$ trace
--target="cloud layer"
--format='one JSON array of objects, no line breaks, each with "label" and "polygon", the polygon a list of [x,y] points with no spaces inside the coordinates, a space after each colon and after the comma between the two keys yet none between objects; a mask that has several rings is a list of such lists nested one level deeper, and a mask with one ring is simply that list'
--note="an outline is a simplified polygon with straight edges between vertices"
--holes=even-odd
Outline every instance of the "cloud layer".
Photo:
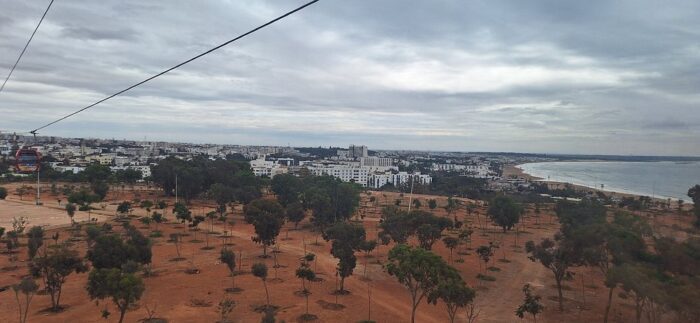
[{"label": "cloud layer", "polygon": [[[42,132],[47,135],[248,144],[335,145],[362,143],[377,148],[451,150],[676,155],[700,155],[700,3],[696,1],[500,1],[354,1],[325,0],[244,40]],[[0,98],[0,129],[26,131],[93,102],[239,34],[302,3],[298,1],[170,1],[166,2],[61,0],[55,4]],[[4,77],[39,18],[46,2],[0,0],[0,74]]]}]

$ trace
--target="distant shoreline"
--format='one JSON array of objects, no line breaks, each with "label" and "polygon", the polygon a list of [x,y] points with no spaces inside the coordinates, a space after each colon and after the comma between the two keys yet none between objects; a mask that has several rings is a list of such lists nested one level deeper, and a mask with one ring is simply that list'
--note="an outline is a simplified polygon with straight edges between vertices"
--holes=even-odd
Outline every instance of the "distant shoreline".
[{"label": "distant shoreline", "polygon": [[[532,182],[537,182],[546,183],[550,189],[560,189],[567,185],[572,188],[578,191],[591,191],[604,193],[608,196],[616,198],[632,197],[636,198],[644,196],[650,197],[651,196],[640,193],[636,193],[612,190],[608,190],[590,186],[559,181],[554,181],[531,175],[527,173],[519,167],[524,164],[518,164],[516,165],[508,165],[504,166],[503,175],[505,178],[512,176],[525,179]],[[666,202],[668,198],[662,198],[656,197],[652,199],[661,202]],[[671,198],[672,201],[676,201],[679,199]],[[593,162],[590,160],[585,160],[585,162]],[[686,199],[684,203],[689,203]]]}]

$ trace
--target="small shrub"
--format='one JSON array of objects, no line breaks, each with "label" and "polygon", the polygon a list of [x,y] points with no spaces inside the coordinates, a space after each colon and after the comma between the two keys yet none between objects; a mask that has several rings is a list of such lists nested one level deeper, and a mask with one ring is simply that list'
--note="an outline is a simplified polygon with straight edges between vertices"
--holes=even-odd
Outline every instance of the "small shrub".
[{"label": "small shrub", "polygon": [[496,278],[492,276],[481,274],[479,274],[475,277],[478,279],[485,281],[496,281]]}]

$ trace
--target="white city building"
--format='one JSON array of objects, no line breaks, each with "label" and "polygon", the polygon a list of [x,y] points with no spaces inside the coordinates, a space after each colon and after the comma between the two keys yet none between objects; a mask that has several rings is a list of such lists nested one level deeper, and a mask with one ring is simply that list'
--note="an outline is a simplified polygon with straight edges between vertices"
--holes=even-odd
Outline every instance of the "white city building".
[{"label": "white city building", "polygon": [[77,166],[69,166],[57,165],[53,167],[55,171],[63,173],[64,172],[69,171],[73,173],[73,174],[77,174],[81,172],[85,169],[85,167]]},{"label": "white city building", "polygon": [[360,166],[386,167],[394,166],[393,165],[393,159],[391,158],[368,157],[367,157],[361,157],[360,160]]},{"label": "white city building", "polygon": [[109,168],[114,172],[121,170],[132,169],[140,171],[142,175],[142,178],[150,177],[151,175],[151,170],[150,166],[146,165],[134,165],[130,166],[113,166]]},{"label": "white city building", "polygon": [[418,173],[420,172],[410,174],[406,172],[402,172],[394,173],[388,172],[386,173],[378,173],[369,175],[368,182],[368,187],[374,188],[378,189],[385,185],[390,184],[396,186],[400,186],[408,184],[412,181],[417,184],[428,185],[432,183],[432,176],[425,174]]},{"label": "white city building", "polygon": [[433,163],[432,166],[432,170],[435,171],[462,171],[466,169],[466,165],[452,164],[441,164]]},{"label": "white city building", "polygon": [[279,174],[287,173],[287,168],[280,165],[273,161],[268,161],[263,157],[261,158],[250,161],[250,165],[254,175],[259,176],[266,176],[271,178]]},{"label": "white city building", "polygon": [[390,178],[391,180],[390,174],[370,174],[368,177],[367,187],[378,189],[390,183]]},{"label": "white city building", "polygon": [[318,176],[327,175],[338,178],[345,182],[353,182],[366,187],[369,173],[368,169],[364,167],[344,165],[337,165],[315,165],[307,167],[311,174]]}]

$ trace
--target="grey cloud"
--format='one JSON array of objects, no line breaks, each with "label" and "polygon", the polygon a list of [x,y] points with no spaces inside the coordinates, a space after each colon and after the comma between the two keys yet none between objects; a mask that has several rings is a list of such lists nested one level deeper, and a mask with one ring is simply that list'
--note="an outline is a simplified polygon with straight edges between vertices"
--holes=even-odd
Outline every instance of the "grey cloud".
[{"label": "grey cloud", "polygon": [[[56,126],[46,129],[48,135],[169,139],[202,142],[311,145],[365,143],[376,148],[604,153],[619,153],[619,146],[638,154],[698,154],[700,83],[700,3],[691,0],[662,4],[650,1],[457,1],[329,1],[322,1],[302,12],[252,36]],[[44,123],[130,85],[247,30],[303,2],[299,1],[170,1],[166,3],[61,0],[54,7],[0,99],[0,129],[28,130],[27,125]],[[43,3],[0,0],[0,74],[9,68],[43,10]],[[673,120],[681,120],[687,127],[675,127]]]}]

